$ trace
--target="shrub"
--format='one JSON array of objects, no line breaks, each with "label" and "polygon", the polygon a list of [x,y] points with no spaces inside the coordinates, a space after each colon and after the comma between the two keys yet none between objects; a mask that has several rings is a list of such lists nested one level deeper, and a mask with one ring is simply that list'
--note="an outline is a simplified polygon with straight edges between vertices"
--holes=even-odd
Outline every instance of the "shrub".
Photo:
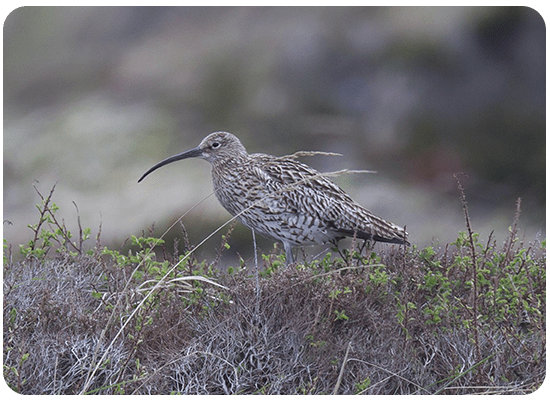
[{"label": "shrub", "polygon": [[34,238],[20,248],[25,259],[13,263],[10,246],[4,241],[4,379],[14,391],[24,394],[366,394],[404,394],[531,393],[541,385],[545,375],[545,241],[523,244],[517,236],[520,202],[506,242],[501,247],[490,237],[484,242],[471,228],[464,199],[467,228],[450,245],[408,248],[382,245],[374,249],[363,245],[324,254],[322,258],[283,268],[283,257],[274,252],[260,257],[263,267],[259,276],[244,259],[223,274],[216,266],[221,254],[229,245],[232,227],[228,228],[213,264],[193,258],[194,248],[187,242],[183,254],[167,252],[162,237],[156,239],[151,228],[149,235],[131,236],[128,250],[113,250],[101,245],[99,232],[90,247],[91,230],[80,228],[75,238],[55,217],[57,209],[52,200],[53,189],[47,197],[41,196],[38,224],[30,226]]}]

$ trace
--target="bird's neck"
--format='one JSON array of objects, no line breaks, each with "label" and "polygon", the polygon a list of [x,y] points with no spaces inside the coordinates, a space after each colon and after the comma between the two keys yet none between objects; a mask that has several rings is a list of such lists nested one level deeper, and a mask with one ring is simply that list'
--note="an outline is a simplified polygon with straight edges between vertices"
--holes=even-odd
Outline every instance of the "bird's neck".
[{"label": "bird's neck", "polygon": [[248,154],[236,154],[234,155],[221,157],[215,159],[211,161],[212,167],[214,169],[224,170],[228,168],[235,167],[246,164],[249,157]]},{"label": "bird's neck", "polygon": [[238,154],[238,155],[216,159],[211,161],[212,171],[212,177],[215,185],[221,181],[241,175],[244,167],[247,163],[249,156],[246,154]]}]

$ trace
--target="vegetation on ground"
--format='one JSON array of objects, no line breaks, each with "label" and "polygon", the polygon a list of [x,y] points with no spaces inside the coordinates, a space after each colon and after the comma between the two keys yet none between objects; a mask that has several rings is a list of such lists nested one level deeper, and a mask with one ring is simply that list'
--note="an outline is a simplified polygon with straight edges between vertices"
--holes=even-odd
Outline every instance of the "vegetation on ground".
[{"label": "vegetation on ground", "polygon": [[240,260],[223,273],[219,267],[221,253],[230,247],[231,225],[222,239],[217,257],[211,262],[197,260],[182,223],[182,243],[167,244],[152,231],[129,239],[130,250],[112,250],[101,244],[101,228],[93,241],[91,230],[78,224],[78,233],[74,236],[56,216],[53,190],[38,203],[39,221],[30,227],[33,238],[18,249],[25,257],[18,262],[12,260],[13,247],[4,240],[3,265],[3,329],[4,379],[11,389],[22,394],[457,394],[490,393],[528,394],[539,388],[545,378],[545,239],[524,243],[518,233],[520,200],[505,243],[497,243],[492,236],[481,238],[472,228],[464,193],[458,182],[467,225],[453,243],[420,248],[351,242],[349,249],[334,249],[316,259],[287,267],[276,245],[270,253],[259,255],[259,272],[252,261]]}]

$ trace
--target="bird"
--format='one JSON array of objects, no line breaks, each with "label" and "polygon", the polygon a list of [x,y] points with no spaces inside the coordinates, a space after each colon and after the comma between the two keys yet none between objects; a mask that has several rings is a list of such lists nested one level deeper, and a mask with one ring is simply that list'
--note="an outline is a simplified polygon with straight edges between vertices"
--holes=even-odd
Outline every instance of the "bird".
[{"label": "bird", "polygon": [[407,238],[408,233],[402,228],[377,216],[352,199],[346,192],[334,183],[325,175],[297,160],[295,156],[284,156],[280,157],[259,153],[249,154],[239,139],[230,132],[219,131],[207,135],[198,146],[165,159],[154,165],[141,176],[138,183],[151,173],[161,167],[179,160],[191,158],[200,158],[210,162],[213,186],[217,199],[226,210],[253,231],[283,244],[287,265],[294,264],[293,248],[302,246],[331,243],[337,245],[338,241],[346,237],[354,237],[359,239],[405,245],[409,245]]}]

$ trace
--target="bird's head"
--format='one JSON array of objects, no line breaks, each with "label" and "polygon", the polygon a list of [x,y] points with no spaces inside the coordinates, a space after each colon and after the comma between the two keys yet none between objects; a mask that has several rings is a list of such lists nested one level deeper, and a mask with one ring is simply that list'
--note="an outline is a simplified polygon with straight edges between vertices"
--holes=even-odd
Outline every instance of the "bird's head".
[{"label": "bird's head", "polygon": [[202,158],[212,163],[229,159],[235,158],[246,155],[246,150],[237,137],[230,133],[221,131],[212,133],[205,137],[198,146],[179,154],[170,157],[158,163],[145,172],[138,182],[140,182],[148,175],[155,170],[163,166],[176,161],[188,158]]}]

